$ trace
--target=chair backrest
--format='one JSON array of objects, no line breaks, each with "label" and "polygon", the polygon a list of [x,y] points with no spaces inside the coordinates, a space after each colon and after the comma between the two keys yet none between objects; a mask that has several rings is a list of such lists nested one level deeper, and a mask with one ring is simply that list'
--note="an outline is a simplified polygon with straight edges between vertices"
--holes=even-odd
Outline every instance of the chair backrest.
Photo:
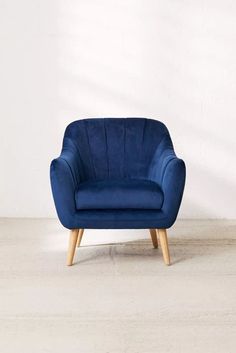
[{"label": "chair backrest", "polygon": [[169,135],[168,131],[165,125],[159,121],[145,118],[94,118],[79,120],[72,123],[68,126],[65,132],[63,145],[64,149],[71,145],[78,154],[78,159],[81,181],[90,180],[97,180],[109,178],[145,178],[148,172],[148,168],[155,152],[158,146],[165,135]]}]

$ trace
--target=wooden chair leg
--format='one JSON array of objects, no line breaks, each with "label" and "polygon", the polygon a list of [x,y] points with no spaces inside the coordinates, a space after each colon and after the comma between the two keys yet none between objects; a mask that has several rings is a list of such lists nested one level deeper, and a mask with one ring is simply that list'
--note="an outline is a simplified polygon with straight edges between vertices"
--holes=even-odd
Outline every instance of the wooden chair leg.
[{"label": "wooden chair leg", "polygon": [[154,248],[158,248],[158,243],[156,229],[149,229],[152,240],[153,246]]},{"label": "wooden chair leg", "polygon": [[170,258],[168,245],[168,241],[166,229],[158,229],[159,238],[163,255],[164,261],[166,265],[170,265]]},{"label": "wooden chair leg", "polygon": [[68,251],[67,256],[67,265],[70,266],[73,264],[73,260],[76,247],[78,237],[79,229],[74,229],[70,231],[70,235]]},{"label": "wooden chair leg", "polygon": [[79,229],[78,235],[77,246],[78,247],[79,247],[83,236],[84,230],[85,229]]}]

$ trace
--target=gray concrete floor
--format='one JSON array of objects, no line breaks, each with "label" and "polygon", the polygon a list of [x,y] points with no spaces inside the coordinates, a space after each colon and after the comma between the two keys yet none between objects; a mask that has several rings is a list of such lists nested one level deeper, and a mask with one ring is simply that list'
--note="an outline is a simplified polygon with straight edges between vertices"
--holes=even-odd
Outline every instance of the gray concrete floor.
[{"label": "gray concrete floor", "polygon": [[0,219],[0,353],[39,353],[43,352],[58,353],[64,352],[77,353],[130,353],[173,352],[178,353],[213,352],[232,353],[236,352],[236,221],[179,221],[169,232],[169,238],[172,266],[166,267],[163,262],[161,251],[152,248],[151,240],[147,230],[122,230],[118,231],[104,230],[89,230],[85,231],[81,246],[76,253],[74,267],[65,267],[68,232],[60,226],[57,220]]}]

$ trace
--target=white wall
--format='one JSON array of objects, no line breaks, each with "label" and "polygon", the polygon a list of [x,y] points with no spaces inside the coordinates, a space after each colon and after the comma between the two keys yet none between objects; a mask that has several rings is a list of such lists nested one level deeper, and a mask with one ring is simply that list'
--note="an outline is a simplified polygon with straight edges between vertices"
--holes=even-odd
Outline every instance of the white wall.
[{"label": "white wall", "polygon": [[0,152],[1,163],[0,216],[55,217],[49,182],[49,164],[51,159],[59,154],[64,129],[69,122],[81,117],[102,116],[145,116],[159,119],[166,123],[172,135],[178,155],[185,159],[187,166],[187,184],[181,211],[181,217],[202,218],[236,218],[236,165],[235,161],[236,145],[235,139],[236,119],[236,1],[216,0],[195,1],[159,0],[102,0],[98,1],[82,0],[59,1],[39,0],[0,0],[0,62],[0,117],[1,121]]}]

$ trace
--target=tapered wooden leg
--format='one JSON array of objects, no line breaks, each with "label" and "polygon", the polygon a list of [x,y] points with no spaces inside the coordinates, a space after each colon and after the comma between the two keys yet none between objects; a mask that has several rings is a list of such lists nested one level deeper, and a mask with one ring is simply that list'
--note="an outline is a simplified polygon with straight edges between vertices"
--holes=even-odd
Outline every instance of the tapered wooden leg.
[{"label": "tapered wooden leg", "polygon": [[168,245],[168,241],[166,229],[158,229],[159,238],[163,255],[164,261],[166,265],[170,265],[170,258]]},{"label": "tapered wooden leg", "polygon": [[158,243],[156,229],[149,229],[152,240],[153,246],[154,248],[158,248]]},{"label": "tapered wooden leg", "polygon": [[70,231],[69,248],[68,247],[67,260],[67,265],[70,266],[73,264],[73,260],[76,247],[78,237],[79,229],[74,229]]},{"label": "tapered wooden leg", "polygon": [[85,229],[79,229],[78,235],[77,246],[78,247],[79,247],[83,236],[84,230]]}]

